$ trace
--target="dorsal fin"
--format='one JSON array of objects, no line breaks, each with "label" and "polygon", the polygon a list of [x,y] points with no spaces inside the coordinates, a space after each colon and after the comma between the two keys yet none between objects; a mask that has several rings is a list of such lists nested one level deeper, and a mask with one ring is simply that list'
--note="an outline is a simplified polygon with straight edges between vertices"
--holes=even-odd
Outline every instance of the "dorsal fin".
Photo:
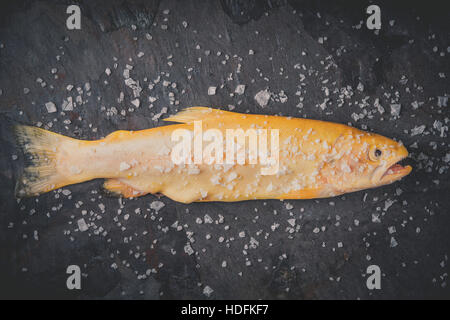
[{"label": "dorsal fin", "polygon": [[187,123],[185,124],[191,123],[197,120],[202,120],[223,119],[224,117],[241,115],[237,113],[215,109],[207,107],[190,107],[183,110],[174,115],[162,120],[167,121],[183,123]]}]

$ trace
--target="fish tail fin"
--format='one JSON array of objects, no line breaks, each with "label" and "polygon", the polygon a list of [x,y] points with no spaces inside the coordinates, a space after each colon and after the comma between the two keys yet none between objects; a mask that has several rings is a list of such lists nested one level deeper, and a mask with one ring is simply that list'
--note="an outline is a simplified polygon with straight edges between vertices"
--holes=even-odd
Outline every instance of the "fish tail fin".
[{"label": "fish tail fin", "polygon": [[63,140],[69,138],[40,128],[22,125],[15,125],[14,129],[17,142],[24,154],[24,169],[21,177],[17,181],[15,190],[16,196],[21,197],[32,196],[47,192],[65,185],[65,177],[58,173],[56,156],[58,152],[58,147]]}]

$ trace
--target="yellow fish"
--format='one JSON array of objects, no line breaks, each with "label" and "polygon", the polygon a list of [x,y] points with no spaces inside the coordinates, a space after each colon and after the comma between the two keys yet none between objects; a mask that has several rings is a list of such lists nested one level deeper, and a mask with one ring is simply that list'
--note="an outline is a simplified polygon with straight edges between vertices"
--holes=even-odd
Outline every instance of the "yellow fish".
[{"label": "yellow fish", "polygon": [[[179,123],[140,131],[115,131],[103,139],[92,141],[78,140],[35,127],[19,125],[15,128],[18,142],[26,154],[31,156],[31,165],[25,168],[23,174],[16,187],[16,193],[19,197],[36,195],[69,185],[99,178],[105,178],[104,189],[124,197],[138,197],[149,193],[162,194],[178,202],[189,203],[197,201],[237,201],[257,199],[305,199],[331,197],[360,190],[389,184],[402,178],[411,172],[411,166],[402,167],[398,162],[408,156],[408,152],[402,144],[382,136],[362,131],[345,125],[315,120],[276,116],[243,114],[202,107],[192,107],[184,110],[164,120]],[[243,140],[236,139],[233,151],[245,148],[245,162],[223,163],[211,161],[220,158],[228,160],[228,142],[222,143],[223,149],[211,149],[209,161],[188,154],[182,163],[174,162],[175,147],[180,147],[180,140],[174,139],[174,132],[189,133],[194,145],[201,143],[204,156],[208,145],[205,135],[198,139],[196,129],[201,129],[205,134],[210,129],[224,137],[232,130],[247,134]],[[268,174],[262,172],[271,162],[251,162],[249,152],[246,148],[246,140],[250,148],[252,142],[259,141],[257,154],[252,156],[257,159],[261,150],[269,150],[271,159],[276,159],[276,170]],[[251,140],[250,128],[265,138],[268,146],[264,149],[264,139]],[[279,148],[271,149],[277,143]],[[217,142],[210,137],[209,141]]]}]

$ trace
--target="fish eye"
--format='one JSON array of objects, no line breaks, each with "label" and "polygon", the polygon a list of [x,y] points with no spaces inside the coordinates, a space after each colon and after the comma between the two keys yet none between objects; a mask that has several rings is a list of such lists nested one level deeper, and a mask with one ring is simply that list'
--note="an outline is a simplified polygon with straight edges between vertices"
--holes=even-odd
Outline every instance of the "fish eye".
[{"label": "fish eye", "polygon": [[382,151],[378,149],[377,150],[376,148],[374,153],[376,158],[377,158],[381,157],[382,153]]},{"label": "fish eye", "polygon": [[375,146],[371,148],[369,152],[369,156],[370,160],[374,161],[378,161],[381,157],[383,154],[382,150],[381,150]]}]

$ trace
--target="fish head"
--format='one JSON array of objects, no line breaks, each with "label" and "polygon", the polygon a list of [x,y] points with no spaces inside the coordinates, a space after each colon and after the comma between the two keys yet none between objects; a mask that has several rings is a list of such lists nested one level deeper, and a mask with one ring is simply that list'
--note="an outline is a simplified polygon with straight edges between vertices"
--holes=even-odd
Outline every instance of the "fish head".
[{"label": "fish head", "polygon": [[372,188],[392,183],[408,175],[412,171],[412,166],[403,166],[398,163],[409,155],[403,144],[377,134],[368,133],[356,130],[350,134],[344,135],[337,140],[333,148],[332,154],[325,166],[322,175],[332,187],[339,194]]}]

